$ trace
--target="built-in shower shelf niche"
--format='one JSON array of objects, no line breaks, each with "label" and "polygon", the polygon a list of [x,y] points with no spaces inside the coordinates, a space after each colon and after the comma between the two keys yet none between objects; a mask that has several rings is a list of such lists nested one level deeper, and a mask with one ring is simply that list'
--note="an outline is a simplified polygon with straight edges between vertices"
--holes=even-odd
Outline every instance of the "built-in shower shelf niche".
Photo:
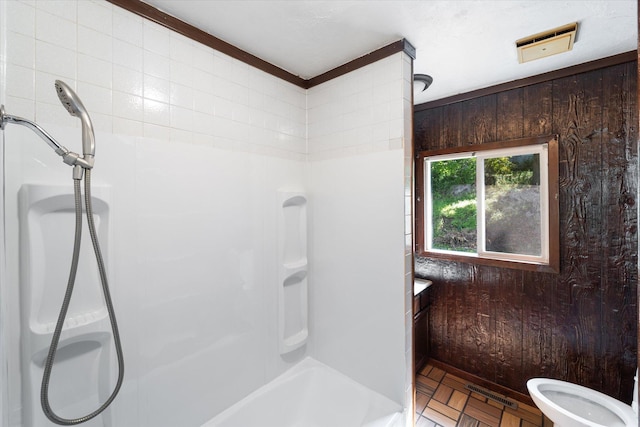
[{"label": "built-in shower shelf niche", "polygon": [[306,197],[303,193],[295,192],[279,192],[280,196],[282,221],[281,233],[282,243],[281,247],[282,261],[284,265],[290,265],[294,268],[307,263],[307,216],[307,201]]},{"label": "built-in shower shelf niche", "polygon": [[[24,368],[22,379],[22,426],[29,427],[52,425],[46,419],[40,407],[40,388],[45,362],[68,281],[74,240],[75,224],[75,204],[73,184],[70,180],[68,185],[24,184],[19,191],[20,257],[20,308],[23,327],[20,331]],[[67,417],[90,412],[99,406],[103,396],[111,390],[113,360],[110,351],[112,335],[85,215],[83,211],[83,226],[80,256],[74,291],[61,334],[50,384],[52,406],[60,416]],[[108,275],[111,243],[111,189],[107,186],[92,186],[92,199],[94,219]],[[85,424],[89,427],[110,425],[105,419],[109,417],[108,410]]]},{"label": "built-in shower shelf niche", "polygon": [[[101,345],[110,343],[111,334],[108,330],[110,326],[108,316],[96,322],[87,324],[77,328],[64,330],[60,336],[58,347],[58,352],[68,347],[71,348],[76,347],[80,343],[93,343],[97,344],[98,350],[102,350]],[[52,338],[52,334],[36,334],[32,333],[30,339],[30,347],[34,349],[31,355],[31,361],[35,368],[39,370],[43,369],[49,350]],[[41,379],[40,373],[35,379]],[[83,355],[79,353],[78,358]],[[73,352],[69,354],[73,357]]]},{"label": "built-in shower shelf niche", "polygon": [[[108,314],[106,308],[105,308],[91,312],[78,313],[72,316],[67,316],[63,324],[63,330],[68,331],[81,328],[87,325],[93,324],[107,318]],[[57,322],[50,322],[48,323],[36,323],[31,325],[32,331],[41,334],[53,334]]]},{"label": "built-in shower shelf niche", "polygon": [[[24,184],[19,191],[20,206],[21,288],[22,310],[31,329],[37,333],[52,332],[58,317],[61,300],[66,289],[71,262],[75,227],[75,204],[72,182],[67,186],[61,186],[38,184]],[[81,250],[73,296],[67,314],[67,326],[71,327],[97,321],[107,315],[95,258],[84,211]],[[107,266],[109,255],[109,246],[110,188],[105,186],[95,186],[92,190],[92,199],[95,224]]]},{"label": "built-in shower shelf niche", "polygon": [[[105,309],[100,311],[66,318],[59,340],[58,348],[69,346],[82,341],[105,342],[111,337],[109,318]],[[55,323],[51,323],[46,325],[38,325],[38,328],[32,326],[26,334],[24,344],[29,347],[32,361],[37,365],[42,367],[46,358],[55,328]]]},{"label": "built-in shower shelf niche", "polygon": [[279,324],[279,348],[280,354],[286,354],[301,347],[307,342],[308,334],[308,291],[307,228],[307,196],[302,192],[278,191],[278,261],[279,267],[278,302]]},{"label": "built-in shower shelf niche", "polygon": [[301,269],[306,269],[307,265],[307,261],[306,257],[304,258],[298,259],[298,260],[294,262],[290,262],[283,264],[283,267],[285,271],[285,274],[290,273],[292,274],[296,272]]}]

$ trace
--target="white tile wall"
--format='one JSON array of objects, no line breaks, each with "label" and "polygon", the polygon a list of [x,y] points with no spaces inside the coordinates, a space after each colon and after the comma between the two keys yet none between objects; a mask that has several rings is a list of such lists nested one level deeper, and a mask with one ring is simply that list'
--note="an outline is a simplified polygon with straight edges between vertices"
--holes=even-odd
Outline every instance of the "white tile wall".
[{"label": "white tile wall", "polygon": [[[113,282],[127,353],[127,380],[113,413],[119,427],[197,425],[287,367],[292,361],[277,357],[275,270],[275,191],[282,187],[307,190],[311,200],[312,235],[323,237],[313,244],[312,273],[317,291],[312,299],[312,354],[397,401],[402,401],[406,378],[405,323],[405,245],[410,235],[405,234],[406,154],[410,132],[408,59],[401,53],[306,91],[100,0],[2,1],[6,23],[0,31],[7,52],[1,56],[0,87],[7,88],[0,97],[8,113],[35,120],[72,149],[79,149],[79,122],[61,107],[53,89],[54,79],[62,79],[75,88],[92,117],[97,133],[95,183],[114,186]],[[8,245],[17,247],[15,194],[23,182],[69,183],[69,172],[41,141],[22,128],[6,131],[6,169]],[[14,427],[19,413],[19,377],[9,378],[14,395],[1,396]],[[17,250],[7,251],[8,283],[17,283]],[[357,351],[340,359],[339,348],[360,349],[377,355],[362,364]],[[376,365],[382,375],[366,378],[364,368]],[[362,217],[363,210],[384,206],[378,214]],[[176,401],[187,413],[177,411],[165,401]],[[364,226],[382,233],[361,235]],[[19,366],[17,355],[11,354],[9,365]],[[335,318],[326,310],[339,307]],[[376,324],[375,334],[366,324]],[[15,287],[9,294],[17,299]]]},{"label": "white tile wall", "polygon": [[393,150],[402,147],[405,133],[405,109],[407,86],[403,73],[406,68],[403,54],[397,54],[352,72],[347,75],[310,89],[308,96],[308,139],[310,160],[317,160],[352,155],[364,152]]},{"label": "white tile wall", "polygon": [[[79,91],[84,104],[92,113],[97,128],[107,132],[124,132],[131,136],[145,136],[202,143],[219,148],[255,152],[302,160],[306,159],[306,91],[282,81],[172,32],[157,24],[142,19],[104,1],[47,1],[27,2],[8,0],[7,12],[11,17],[7,30],[7,112],[41,122],[56,121],[63,118],[55,111],[58,102],[52,89],[54,79],[63,79]],[[212,123],[220,118],[222,131],[216,132]],[[66,118],[65,123],[77,127],[77,121]]]}]

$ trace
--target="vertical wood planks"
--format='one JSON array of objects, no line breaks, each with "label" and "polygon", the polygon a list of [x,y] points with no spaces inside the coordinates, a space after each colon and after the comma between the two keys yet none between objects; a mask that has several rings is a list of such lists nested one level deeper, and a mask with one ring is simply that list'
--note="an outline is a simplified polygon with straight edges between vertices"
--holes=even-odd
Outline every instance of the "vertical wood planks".
[{"label": "vertical wood planks", "polygon": [[436,259],[417,259],[416,273],[434,280],[431,314],[432,357],[473,374],[526,394],[526,380],[535,376],[547,376],[573,381],[604,392],[624,401],[630,401],[637,354],[637,279],[638,243],[637,228],[638,156],[637,152],[638,120],[636,61],[420,111],[415,115],[421,130],[415,134],[416,151],[466,146],[522,137],[560,134],[560,223],[561,271],[557,274],[504,269]]},{"label": "vertical wood planks", "polygon": [[486,96],[474,99],[461,103],[462,109],[462,142],[466,145],[473,145],[496,141],[496,121],[497,95],[488,95]]},{"label": "vertical wood planks", "polygon": [[570,353],[556,353],[553,357],[559,360],[566,358],[560,375],[570,381],[601,388],[600,369],[601,313],[599,309],[601,294],[603,221],[605,216],[602,211],[602,101],[601,90],[602,85],[601,70],[553,81],[553,128],[560,136],[560,160],[565,163],[567,174],[561,175],[560,196],[561,227],[564,231],[565,241],[561,245],[563,268],[558,281],[558,296],[561,308],[558,312],[558,333],[554,333],[554,340],[559,341],[553,349],[572,348]]},{"label": "vertical wood planks", "polygon": [[497,129],[496,140],[502,140],[514,139],[524,137],[524,90],[521,88],[502,92],[497,94],[497,118],[496,123]]},{"label": "vertical wood planks", "polygon": [[[623,64],[603,71],[603,97],[608,100],[604,113],[603,152],[603,164],[616,166],[604,169],[603,184],[603,203],[613,214],[606,217],[608,234],[603,240],[603,256],[605,260],[603,271],[603,287],[602,316],[604,324],[621,324],[621,334],[603,334],[603,371],[614,370],[621,372],[619,376],[605,376],[603,382],[611,382],[610,387],[617,389],[619,393],[632,387],[632,378],[634,371],[628,367],[634,362],[635,340],[630,339],[636,327],[637,305],[635,293],[631,292],[632,283],[637,283],[637,254],[635,248],[635,236],[637,229],[637,213],[635,185],[638,181],[637,170],[637,133],[632,112],[636,90],[635,68]],[[622,358],[610,349],[622,348]]]},{"label": "vertical wood planks", "polygon": [[552,91],[553,83],[550,81],[531,86],[527,86],[523,88],[523,128],[524,136],[537,136],[548,135],[552,133],[551,125],[552,123]]}]

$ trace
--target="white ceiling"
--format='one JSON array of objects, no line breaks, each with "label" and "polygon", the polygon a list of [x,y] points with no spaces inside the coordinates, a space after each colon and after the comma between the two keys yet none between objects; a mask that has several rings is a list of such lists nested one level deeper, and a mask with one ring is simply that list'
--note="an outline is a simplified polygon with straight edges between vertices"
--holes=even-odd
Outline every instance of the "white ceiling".
[{"label": "white ceiling", "polygon": [[[554,70],[637,49],[637,0],[539,0],[535,1],[433,0],[409,1],[357,0],[353,1],[327,0],[318,1],[298,0],[143,0],[148,3],[260,58],[305,79],[316,76],[404,37],[417,48],[417,58],[414,63],[414,73],[430,74],[435,81],[428,90],[416,96],[415,102],[420,103]],[[522,64],[518,64],[515,40],[576,21],[580,24],[573,51]]]}]

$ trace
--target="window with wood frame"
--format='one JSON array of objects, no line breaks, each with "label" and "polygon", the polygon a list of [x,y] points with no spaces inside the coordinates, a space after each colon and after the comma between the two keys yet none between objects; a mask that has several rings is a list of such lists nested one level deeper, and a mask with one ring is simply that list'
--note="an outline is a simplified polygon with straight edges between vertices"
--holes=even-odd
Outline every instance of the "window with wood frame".
[{"label": "window with wood frame", "polygon": [[416,253],[421,256],[539,271],[558,272],[559,266],[558,163],[558,137],[546,137],[511,140],[453,149],[418,152],[416,163]]}]

